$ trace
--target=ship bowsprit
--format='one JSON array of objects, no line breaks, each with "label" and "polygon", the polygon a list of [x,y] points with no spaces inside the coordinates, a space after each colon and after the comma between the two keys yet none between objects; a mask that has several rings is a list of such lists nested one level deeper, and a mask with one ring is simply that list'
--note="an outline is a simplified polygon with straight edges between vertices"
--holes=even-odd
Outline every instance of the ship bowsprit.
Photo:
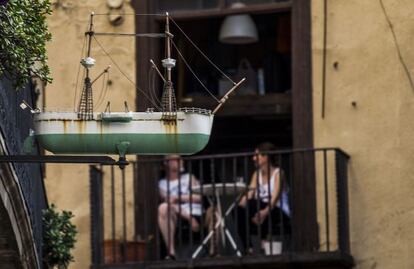
[{"label": "ship bowsprit", "polygon": [[95,113],[93,120],[79,119],[76,112],[43,112],[35,115],[35,130],[33,135],[43,148],[55,154],[118,154],[122,156],[126,154],[153,155],[176,154],[187,155],[194,154],[202,150],[207,144],[209,140],[214,116],[210,113],[200,113],[193,111],[178,111],[175,120],[164,120],[162,112],[116,112],[112,115],[101,113]]}]

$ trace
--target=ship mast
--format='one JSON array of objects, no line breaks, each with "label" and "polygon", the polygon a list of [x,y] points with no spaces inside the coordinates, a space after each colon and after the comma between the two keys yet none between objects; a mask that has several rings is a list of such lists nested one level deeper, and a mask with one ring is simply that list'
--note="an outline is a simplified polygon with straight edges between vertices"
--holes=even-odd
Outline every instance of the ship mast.
[{"label": "ship mast", "polygon": [[165,114],[172,116],[176,113],[177,109],[176,101],[171,75],[173,66],[175,67],[176,60],[171,58],[171,38],[174,36],[170,33],[169,22],[169,15],[167,11],[166,16],[166,24],[165,28],[166,44],[166,58],[162,60],[162,64],[165,69],[167,74],[162,97],[162,109]]},{"label": "ship mast", "polygon": [[87,35],[88,42],[87,53],[86,58],[82,59],[81,63],[84,67],[86,69],[86,73],[83,87],[81,97],[78,108],[78,118],[85,120],[93,120],[93,106],[92,85],[91,80],[89,74],[89,69],[95,64],[95,60],[90,56],[91,52],[91,47],[92,37],[94,33],[93,30],[93,18],[94,14],[92,11],[90,19],[89,31],[84,34]]}]

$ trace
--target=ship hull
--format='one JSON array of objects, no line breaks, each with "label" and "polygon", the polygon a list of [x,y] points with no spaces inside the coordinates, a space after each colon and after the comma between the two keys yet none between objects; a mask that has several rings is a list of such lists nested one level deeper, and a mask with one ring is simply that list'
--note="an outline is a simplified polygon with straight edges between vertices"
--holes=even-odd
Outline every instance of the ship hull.
[{"label": "ship hull", "polygon": [[166,120],[161,112],[139,112],[129,113],[131,120],[127,122],[121,120],[108,122],[99,118],[100,114],[94,115],[95,120],[79,120],[76,113],[61,113],[45,112],[35,116],[35,137],[43,148],[56,154],[140,154],[149,155],[178,154],[187,155],[199,152],[206,146],[209,140],[214,115],[186,112],[178,112],[175,120]]}]

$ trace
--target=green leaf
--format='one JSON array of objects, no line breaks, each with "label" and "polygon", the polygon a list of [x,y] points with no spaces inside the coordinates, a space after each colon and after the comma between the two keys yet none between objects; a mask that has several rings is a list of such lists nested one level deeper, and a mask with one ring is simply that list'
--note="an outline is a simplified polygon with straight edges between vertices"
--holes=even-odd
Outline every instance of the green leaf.
[{"label": "green leaf", "polygon": [[74,260],[71,251],[74,247],[74,243],[76,242],[76,237],[77,231],[76,226],[71,223],[71,219],[75,216],[69,211],[58,212],[54,204],[52,204],[48,209],[43,211],[43,232],[44,230],[43,239],[43,253],[45,262],[51,267],[56,266],[59,268],[67,268],[70,262]]},{"label": "green leaf", "polygon": [[[49,0],[10,0],[7,6],[0,6],[0,44],[1,51],[0,54],[0,75],[5,75],[14,82],[17,88],[21,88],[30,80],[32,73],[36,75],[47,82],[51,82],[50,71],[47,65],[46,46],[46,42],[51,40],[51,35],[48,31],[46,19],[46,15],[51,13],[51,9]],[[35,61],[39,64],[34,65]]]}]

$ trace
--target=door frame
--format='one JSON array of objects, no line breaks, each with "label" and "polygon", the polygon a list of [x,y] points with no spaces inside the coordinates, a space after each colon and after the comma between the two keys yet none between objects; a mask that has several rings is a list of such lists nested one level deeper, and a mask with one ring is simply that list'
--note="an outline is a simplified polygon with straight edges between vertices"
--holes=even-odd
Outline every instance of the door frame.
[{"label": "door frame", "polygon": [[[292,34],[292,116],[293,138],[293,148],[313,148],[313,113],[312,96],[311,21],[311,0],[291,0]],[[311,251],[318,248],[318,230],[316,208],[316,190],[314,156],[298,156],[293,158],[294,178],[292,185],[293,196],[301,199],[292,200],[292,229],[299,232],[293,232],[293,248],[297,251]],[[152,39],[137,39],[136,44],[137,59],[136,64],[137,68],[136,79],[142,85],[149,85],[145,70],[149,70],[151,64],[145,59],[140,58],[138,54],[159,55],[160,51],[156,41]],[[160,30],[156,19],[149,16],[136,19],[136,32],[156,32]],[[136,13],[155,13],[155,1],[150,0],[131,1]],[[149,104],[145,99],[137,97],[136,106],[138,110],[144,110]],[[144,192],[134,199],[146,199]],[[136,227],[138,233],[140,228]]]}]

